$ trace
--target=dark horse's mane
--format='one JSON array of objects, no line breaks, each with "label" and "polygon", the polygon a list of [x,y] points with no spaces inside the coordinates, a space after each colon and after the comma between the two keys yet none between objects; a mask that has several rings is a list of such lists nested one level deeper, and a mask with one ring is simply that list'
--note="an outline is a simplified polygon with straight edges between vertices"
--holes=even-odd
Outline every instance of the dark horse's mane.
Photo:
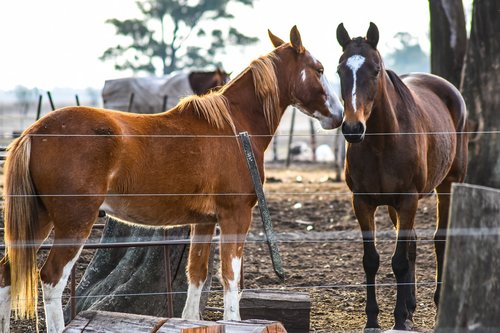
[{"label": "dark horse's mane", "polygon": [[401,79],[394,71],[386,69],[387,74],[394,87],[397,94],[401,99],[407,109],[413,109],[417,106],[413,96],[411,92],[404,82]]}]

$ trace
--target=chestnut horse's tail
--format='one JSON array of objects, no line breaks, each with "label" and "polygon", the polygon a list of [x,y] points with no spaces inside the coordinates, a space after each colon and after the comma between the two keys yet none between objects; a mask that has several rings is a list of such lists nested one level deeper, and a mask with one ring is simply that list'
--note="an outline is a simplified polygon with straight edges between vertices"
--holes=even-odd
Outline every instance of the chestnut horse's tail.
[{"label": "chestnut horse's tail", "polygon": [[4,185],[4,216],[6,256],[10,265],[11,295],[12,308],[16,318],[33,318],[36,312],[38,279],[36,260],[35,234],[37,219],[37,201],[29,167],[30,159],[31,141],[29,136],[24,135],[12,143],[8,148],[9,152],[4,167],[5,180]]}]

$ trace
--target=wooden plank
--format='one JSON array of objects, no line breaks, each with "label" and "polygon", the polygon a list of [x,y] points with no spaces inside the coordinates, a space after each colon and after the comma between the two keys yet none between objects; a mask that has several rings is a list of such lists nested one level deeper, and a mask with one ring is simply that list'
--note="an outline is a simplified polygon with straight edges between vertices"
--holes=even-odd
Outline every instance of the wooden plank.
[{"label": "wooden plank", "polygon": [[281,322],[289,333],[300,333],[309,331],[310,323],[310,316],[311,304],[309,294],[305,292],[275,291],[258,290],[256,291],[243,291],[240,301],[240,311],[242,319],[263,319]]},{"label": "wooden plank", "polygon": [[167,319],[158,317],[124,313],[120,313],[101,311],[83,311],[65,328],[64,333],[82,333],[86,332],[113,333],[121,333],[125,332],[144,333],[156,332],[157,330]]},{"label": "wooden plank", "polygon": [[500,270],[500,190],[465,184],[454,184],[452,188],[450,223],[447,239],[443,280],[437,323],[435,333],[476,332],[500,332]]},{"label": "wooden plank", "polygon": [[263,320],[257,319],[248,319],[240,322],[236,321],[216,321],[220,324],[223,324],[225,329],[224,333],[287,333],[286,329],[285,329],[281,323],[274,321]]},{"label": "wooden plank", "polygon": [[170,318],[159,328],[158,333],[225,333],[223,325],[213,322],[205,321],[185,320],[178,318]]}]

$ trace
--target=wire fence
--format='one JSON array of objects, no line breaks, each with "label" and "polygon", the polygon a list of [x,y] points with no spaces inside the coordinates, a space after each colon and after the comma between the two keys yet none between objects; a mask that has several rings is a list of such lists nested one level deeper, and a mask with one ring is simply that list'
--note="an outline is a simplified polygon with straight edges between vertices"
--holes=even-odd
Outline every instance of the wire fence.
[{"label": "wire fence", "polygon": [[[314,234],[310,232],[289,234],[281,233],[276,233],[276,241],[281,244],[346,243],[360,243],[372,241],[363,239],[361,231],[351,231],[318,232]],[[248,193],[113,193],[36,194],[30,197],[103,197],[128,198],[160,197],[239,196],[255,196],[254,192]],[[90,240],[85,244],[85,248],[90,249],[126,247],[166,246],[171,245],[190,244],[190,238],[143,241],[139,242],[126,239],[119,239],[109,243],[102,243]],[[426,196],[434,193],[404,193],[399,192],[383,193],[370,192],[354,193],[349,191],[341,192],[288,192],[266,191],[267,198],[279,196],[298,197],[320,196],[335,197],[358,195],[371,196],[399,195]],[[144,138],[170,138],[174,139],[197,138],[224,138],[235,139],[239,137],[231,135],[90,135],[29,134],[34,137],[100,137],[107,136],[111,137]],[[351,289],[363,289],[372,285],[362,283],[330,284],[306,286],[287,285],[286,290]],[[436,135],[481,134],[490,135],[499,134],[500,131],[469,131],[465,132],[377,133],[366,133],[365,136]],[[500,227],[491,229],[470,229],[448,230],[449,235],[463,237],[500,235]],[[413,241],[420,243],[427,243],[444,242],[444,239],[434,239],[435,235],[444,236],[435,230],[425,229],[415,229],[420,238]],[[187,291],[165,291],[167,292],[113,294],[114,297],[128,297],[185,294]],[[395,238],[396,231],[377,232],[377,242],[398,242]],[[254,244],[266,243],[266,239],[261,235],[249,234],[245,243]],[[213,242],[233,242],[237,239],[242,239],[236,235],[225,235],[223,241],[220,236],[215,236]],[[436,285],[436,281],[416,281],[416,286],[427,286],[432,287]],[[98,298],[108,296],[102,295],[82,296],[72,295],[71,299],[88,298]],[[63,246],[74,245],[74,241],[69,239],[62,241],[54,246]],[[376,287],[394,287],[401,284],[395,283],[377,283]],[[43,250],[49,250],[53,245],[49,242],[45,242],[39,247]],[[0,147],[0,160],[8,154],[5,147]],[[343,135],[340,132],[319,134],[330,137]],[[16,135],[3,133],[0,137],[6,139],[13,139]],[[271,137],[267,135],[250,135],[250,137]],[[277,133],[277,137],[287,137],[290,135]],[[208,293],[221,293],[223,290],[212,290]],[[9,197],[21,197],[25,195],[10,194]],[[309,137],[309,135],[295,134],[296,137]],[[245,288],[243,290],[252,291],[260,290],[253,288]],[[24,244],[21,246],[39,246],[39,244]],[[4,249],[5,245],[1,244],[0,249]],[[452,193],[439,193],[445,195],[449,195]],[[275,290],[284,290],[281,287]]]}]

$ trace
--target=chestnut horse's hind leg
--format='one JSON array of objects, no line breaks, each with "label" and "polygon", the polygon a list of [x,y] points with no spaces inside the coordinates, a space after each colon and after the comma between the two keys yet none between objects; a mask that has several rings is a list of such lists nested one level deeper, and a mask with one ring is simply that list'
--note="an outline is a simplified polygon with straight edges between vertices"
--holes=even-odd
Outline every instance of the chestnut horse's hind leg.
[{"label": "chestnut horse's hind leg", "polygon": [[[11,283],[10,274],[10,264],[7,258],[5,257],[0,260],[0,333],[6,333],[10,332],[11,299],[10,287]],[[43,242],[50,232],[52,228],[49,218],[44,210],[40,210],[38,216],[38,227],[34,230],[35,234],[35,245],[39,245]]]},{"label": "chestnut horse's hind leg", "polygon": [[[54,221],[55,238],[48,257],[40,272],[45,310],[47,333],[57,333],[62,332],[65,326],[62,308],[62,294],[65,287],[72,268],[77,260],[85,242],[91,231],[93,223],[97,218],[98,212],[97,207],[94,212],[87,210],[72,211],[69,215],[73,214],[73,220],[69,216],[59,217],[58,221],[63,221],[69,224]],[[75,219],[79,215],[84,218]]]},{"label": "chestnut horse's hind leg", "polygon": [[207,277],[208,271],[208,262],[210,254],[211,242],[214,232],[215,224],[202,224],[194,225],[191,225],[191,243],[189,253],[189,259],[187,269],[187,275],[189,284],[186,302],[182,315],[182,319],[199,320],[200,318],[200,303],[201,293]]},{"label": "chestnut horse's hind leg", "polygon": [[353,207],[362,232],[364,253],[363,258],[363,267],[365,272],[367,288],[366,286],[367,296],[365,310],[367,317],[366,329],[379,329],[380,327],[378,321],[379,309],[376,296],[375,278],[379,268],[379,255],[375,246],[375,226],[374,215],[376,207],[367,203],[358,195],[353,195]]},{"label": "chestnut horse's hind leg", "polygon": [[11,306],[10,283],[10,266],[5,256],[0,262],[0,333],[6,333],[10,332],[10,320]]},{"label": "chestnut horse's hind leg", "polygon": [[251,206],[245,206],[241,205],[231,210],[225,209],[218,214],[219,222],[221,230],[220,250],[222,283],[224,288],[224,320],[241,320],[239,309],[239,299],[238,295],[244,243],[251,221]]}]

